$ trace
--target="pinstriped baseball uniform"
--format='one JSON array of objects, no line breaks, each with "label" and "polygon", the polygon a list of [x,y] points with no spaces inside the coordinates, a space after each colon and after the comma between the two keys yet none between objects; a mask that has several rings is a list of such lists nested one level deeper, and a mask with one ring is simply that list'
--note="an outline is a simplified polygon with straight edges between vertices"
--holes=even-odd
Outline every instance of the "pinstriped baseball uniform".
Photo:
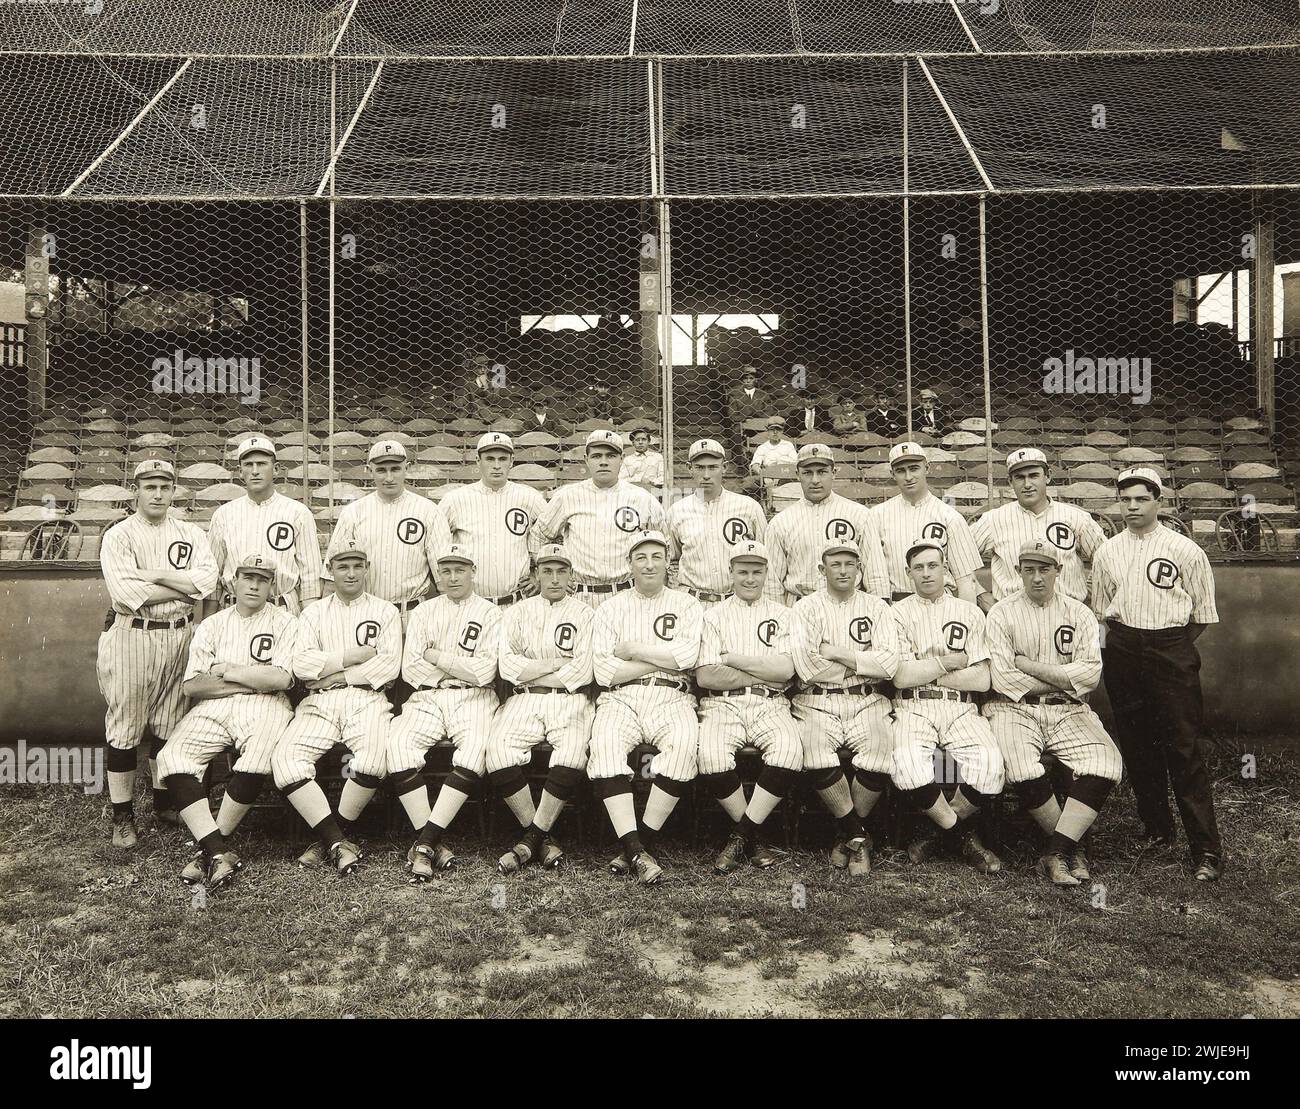
[{"label": "pinstriped baseball uniform", "polygon": [[[659,748],[649,767],[650,773],[684,783],[697,775],[698,726],[695,698],[688,692],[662,686],[627,684],[603,691],[598,698],[592,734],[588,775],[593,779],[633,776],[627,758],[636,745],[643,742]],[[670,649],[680,671],[691,671],[698,663],[704,611],[698,601],[683,592],[664,587],[655,597],[645,597],[635,588],[619,593],[596,610],[592,634],[593,667],[596,683],[607,688],[622,662],[613,652],[619,642],[627,640],[661,644]],[[681,682],[689,688],[690,674],[656,671],[645,677]]]},{"label": "pinstriped baseball uniform", "polygon": [[318,679],[340,663],[344,652],[359,646],[373,646],[378,653],[366,662],[349,669],[344,687],[313,691],[300,703],[273,756],[272,768],[277,789],[315,777],[316,761],[340,741],[352,751],[351,772],[383,778],[386,772],[386,750],[392,708],[382,689],[398,677],[403,656],[400,614],[391,603],[364,592],[350,603],[335,594],[307,605],[299,619],[294,664],[295,676],[305,681]]},{"label": "pinstriped baseball uniform", "polygon": [[[269,776],[273,751],[294,716],[286,692],[248,692],[197,701],[179,724],[157,759],[161,779],[180,772],[201,779],[210,760],[232,745],[239,752],[233,771]],[[197,626],[190,647],[184,681],[209,672],[218,663],[239,666],[274,666],[292,675],[298,621],[280,607],[267,603],[249,618],[242,617],[234,606],[213,614]]]},{"label": "pinstriped baseball uniform", "polygon": [[873,507],[871,511],[883,544],[892,593],[914,593],[914,586],[908,574],[905,557],[907,549],[918,539],[936,540],[944,549],[949,584],[980,569],[983,561],[965,518],[953,507],[930,492],[913,507],[900,493]]},{"label": "pinstriped baseball uniform", "polygon": [[504,597],[519,590],[520,577],[527,574],[540,543],[536,524],[547,508],[545,499],[536,489],[509,481],[498,491],[491,491],[484,482],[480,481],[449,492],[441,502],[454,542],[468,547],[475,554],[475,591],[489,599]]},{"label": "pinstriped baseball uniform", "polygon": [[[714,501],[708,502],[695,492],[672,505],[667,514],[667,532],[681,554],[676,588],[715,594],[731,593],[730,558],[733,545],[744,539],[765,540],[767,522],[761,506],[754,499],[724,489]],[[718,602],[696,597],[707,605]]]},{"label": "pinstriped baseball uniform", "polygon": [[[733,697],[711,696],[705,690],[700,700],[699,773],[714,774],[734,770],[736,752],[748,743],[760,748],[765,765],[798,771],[803,765],[802,742],[787,700],[780,686],[766,686],[779,692],[773,697],[754,692]],[[734,595],[708,608],[704,613],[698,667],[721,664],[724,651],[750,655],[792,655],[792,631],[796,616],[789,608],[763,596],[752,603]]]},{"label": "pinstriped baseball uniform", "polygon": [[1206,553],[1192,540],[1160,524],[1143,539],[1126,530],[1102,543],[1093,560],[1093,608],[1103,620],[1114,618],[1130,628],[1151,630],[1178,627],[1191,623],[1207,624],[1218,622],[1213,577]]},{"label": "pinstriped baseball uniform", "polygon": [[[991,663],[992,686],[997,698],[983,709],[1004,758],[1007,781],[1017,784],[1043,775],[1041,756],[1049,751],[1078,776],[1092,775],[1119,782],[1123,763],[1118,749],[1085,699],[1098,684],[1102,670],[1099,629],[1091,610],[1080,600],[1058,593],[1046,605],[1035,604],[1023,591],[995,604],[986,617],[986,634]],[[1061,692],[1077,700],[1072,704],[1034,704],[1021,702],[1040,683],[1014,666],[1017,654],[1043,664],[1064,667],[1071,680],[1073,689]]]},{"label": "pinstriped baseball uniform", "polygon": [[1040,513],[1029,512],[1016,502],[1003,505],[984,514],[972,527],[972,534],[982,557],[991,556],[992,591],[998,601],[1022,589],[1022,582],[1017,569],[1020,547],[1030,541],[1043,540],[1051,544],[1058,552],[1062,562],[1055,590],[1082,601],[1088,592],[1083,560],[1092,560],[1097,550],[1105,540],[1105,533],[1087,511],[1055,500],[1049,500],[1047,507]]},{"label": "pinstriped baseball uniform", "polygon": [[193,616],[193,604],[177,598],[145,604],[153,585],[139,576],[138,570],[164,569],[189,573],[199,597],[210,596],[217,582],[217,565],[205,534],[196,525],[167,516],[156,526],[138,512],[110,528],[103,536],[99,561],[112,604],[114,623],[98,637],[96,670],[99,688],[106,701],[105,731],[108,745],[123,750],[137,747],[147,726],[162,740],[167,740],[185,712],[185,699],[180,687],[194,624],[187,622],[176,628],[131,628],[132,618],[173,623]]},{"label": "pinstriped baseball uniform", "polygon": [[553,747],[549,766],[564,766],[579,770],[585,767],[595,709],[583,690],[593,681],[592,642],[593,609],[569,595],[553,603],[542,596],[534,596],[505,610],[500,637],[498,668],[503,679],[515,684],[524,666],[531,661],[565,658],[570,661],[550,677],[562,681],[566,690],[547,693],[515,693],[495,712],[487,751],[487,772],[528,764],[532,748],[544,740]]},{"label": "pinstriped baseball uniform", "polygon": [[[847,746],[853,751],[853,765],[862,771],[889,772],[894,741],[889,726],[890,702],[881,692],[829,694],[823,690],[850,688],[881,681],[858,676],[863,669],[881,667],[891,675],[897,670],[899,652],[896,628],[888,605],[880,598],[857,590],[847,602],[836,601],[825,588],[796,602],[793,657],[801,688],[810,687],[810,692],[798,692],[793,700],[794,718],[799,722],[804,769],[815,770],[838,768],[840,748]],[[831,664],[820,652],[822,643],[854,651],[858,664],[846,681],[814,680],[814,676]]]},{"label": "pinstriped baseball uniform", "polygon": [[[646,530],[665,530],[666,516],[658,500],[648,491],[621,480],[606,490],[598,489],[590,478],[564,487],[555,492],[538,522],[539,539],[548,542],[562,542],[573,563],[574,581],[579,584],[604,584],[628,581],[628,557],[632,540]],[[578,589],[578,598],[595,608],[617,593],[587,593]]]},{"label": "pinstriped baseball uniform", "polygon": [[361,546],[368,554],[367,592],[399,606],[405,616],[409,602],[423,599],[436,592],[434,581],[437,557],[452,543],[447,521],[438,505],[415,491],[406,490],[391,503],[384,501],[376,491],[346,505],[341,511],[326,550],[325,564],[337,551],[349,545]]},{"label": "pinstriped baseball uniform", "polygon": [[[419,604],[409,620],[402,663],[402,676],[415,690],[389,731],[389,767],[393,774],[423,768],[428,750],[444,738],[454,744],[453,765],[480,775],[485,772],[486,752],[492,717],[498,705],[495,689],[501,610],[481,596],[472,593],[459,602],[444,594]],[[473,683],[454,677],[422,657],[429,648],[449,652],[466,661],[475,676]]]},{"label": "pinstriped baseball uniform", "polygon": [[[1004,768],[1001,755],[988,724],[972,700],[895,698],[894,754],[891,775],[898,788],[912,791],[934,782],[933,754],[937,748],[949,751],[957,763],[964,781],[980,793],[991,795],[1000,792],[1004,783]],[[897,602],[891,610],[897,624],[901,662],[935,657],[964,650],[971,665],[988,659],[984,615],[975,604],[945,593],[934,602],[914,594]],[[923,691],[942,690],[936,683],[920,687]]]},{"label": "pinstriped baseball uniform", "polygon": [[219,569],[221,585],[225,594],[233,594],[236,568],[245,557],[259,555],[272,561],[277,568],[271,598],[284,597],[291,613],[298,614],[307,603],[321,596],[322,563],[315,520],[308,508],[300,502],[275,492],[261,504],[254,503],[246,494],[221,506],[213,513],[207,534]]},{"label": "pinstriped baseball uniform", "polygon": [[824,585],[821,569],[821,551],[828,543],[853,541],[858,545],[862,560],[862,587],[868,593],[887,598],[890,594],[888,572],[878,530],[869,510],[864,506],[833,493],[820,503],[813,504],[805,498],[777,512],[768,525],[766,544],[769,555],[769,572],[766,591],[775,601],[798,600],[801,586],[813,592]]}]

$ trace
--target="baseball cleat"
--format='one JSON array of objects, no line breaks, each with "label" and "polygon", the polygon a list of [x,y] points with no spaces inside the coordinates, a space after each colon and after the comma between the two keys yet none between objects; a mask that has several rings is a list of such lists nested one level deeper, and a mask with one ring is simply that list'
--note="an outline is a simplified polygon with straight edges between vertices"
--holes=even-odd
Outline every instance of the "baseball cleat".
[{"label": "baseball cleat", "polygon": [[409,884],[415,885],[427,882],[433,878],[433,849],[421,844],[417,844],[407,851],[406,870],[410,873]]},{"label": "baseball cleat", "polygon": [[1085,882],[1091,880],[1090,866],[1084,851],[1080,848],[1076,848],[1069,856],[1069,873],[1080,882]]},{"label": "baseball cleat", "polygon": [[1065,857],[1059,853],[1049,853],[1040,857],[1037,868],[1041,874],[1050,880],[1053,885],[1061,887],[1072,887],[1077,886],[1081,883],[1069,870]]},{"label": "baseball cleat", "polygon": [[729,835],[727,842],[716,858],[714,864],[715,873],[722,874],[731,873],[740,868],[745,864],[747,857],[747,846],[744,836],[738,832],[734,832]]},{"label": "baseball cleat", "polygon": [[962,856],[965,861],[980,873],[996,873],[1002,869],[1002,863],[998,856],[984,845],[976,832],[972,831],[965,838],[962,844]]},{"label": "baseball cleat", "polygon": [[244,865],[237,855],[231,850],[212,856],[208,877],[208,884],[210,888],[215,889],[229,882]]},{"label": "baseball cleat", "polygon": [[663,874],[663,869],[648,852],[642,851],[631,861],[636,873],[638,882],[643,885],[657,884]]},{"label": "baseball cleat", "polygon": [[838,840],[831,849],[829,857],[830,864],[834,867],[840,869],[844,869],[848,866],[849,858],[849,852],[846,840]]},{"label": "baseball cleat", "polygon": [[848,842],[848,863],[847,868],[850,876],[864,878],[870,875],[871,869],[870,852],[871,842],[869,837],[856,837]]},{"label": "baseball cleat", "polygon": [[161,824],[176,827],[180,827],[182,823],[179,813],[173,809],[164,809],[155,811],[154,816],[155,822]]},{"label": "baseball cleat", "polygon": [[930,824],[911,841],[906,848],[908,857],[912,864],[921,864],[936,854],[941,844],[941,830],[936,826]]},{"label": "baseball cleat", "polygon": [[548,834],[544,838],[541,845],[540,864],[544,869],[555,869],[565,857],[565,852]]},{"label": "baseball cleat", "polygon": [[340,875],[350,875],[357,869],[361,856],[359,847],[345,839],[336,843],[330,848],[329,855],[330,861]]},{"label": "baseball cleat", "polygon": [[138,843],[138,837],[133,817],[128,816],[113,820],[112,837],[112,846],[119,848],[128,849],[135,848]]},{"label": "baseball cleat", "polygon": [[320,843],[314,841],[297,859],[298,864],[303,867],[323,865],[326,860],[326,851]]},{"label": "baseball cleat", "polygon": [[204,881],[206,874],[206,861],[203,851],[199,850],[180,872],[180,880],[189,885],[196,885]]},{"label": "baseball cleat", "polygon": [[624,876],[630,873],[631,868],[625,853],[621,852],[608,862],[608,868],[611,874]]},{"label": "baseball cleat", "polygon": [[760,869],[766,869],[772,867],[777,861],[776,857],[766,843],[756,837],[750,846],[750,864]]},{"label": "baseball cleat", "polygon": [[529,863],[533,857],[533,850],[527,841],[521,841],[499,859],[498,869],[501,874],[505,875],[517,872]]},{"label": "baseball cleat", "polygon": [[1206,882],[1216,881],[1221,877],[1223,869],[1223,861],[1211,855],[1204,855],[1198,859],[1194,875],[1195,880]]}]

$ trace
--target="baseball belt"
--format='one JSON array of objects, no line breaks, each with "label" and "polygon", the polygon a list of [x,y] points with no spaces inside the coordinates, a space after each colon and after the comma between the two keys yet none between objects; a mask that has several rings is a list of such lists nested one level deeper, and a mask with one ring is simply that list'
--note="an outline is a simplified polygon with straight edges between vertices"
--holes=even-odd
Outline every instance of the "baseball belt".
[{"label": "baseball belt", "polygon": [[811,685],[800,686],[799,692],[803,694],[822,695],[850,695],[868,696],[878,691],[876,683],[862,683],[846,687],[827,687]]},{"label": "baseball belt", "polygon": [[707,691],[705,697],[737,697],[751,694],[767,698],[775,698],[783,696],[784,691],[761,685],[750,685],[728,690],[721,690]]},{"label": "baseball belt", "polygon": [[529,693],[544,694],[568,694],[571,692],[565,688],[537,685],[515,685],[511,687],[512,693],[517,694]]},{"label": "baseball belt", "polygon": [[520,588],[510,593],[493,598],[486,598],[492,603],[499,606],[507,606],[517,602],[525,598],[526,594],[524,589]]},{"label": "baseball belt", "polygon": [[1061,705],[1076,705],[1081,703],[1077,700],[1063,693],[1049,693],[1047,694],[1026,694],[1020,700],[1020,704]]},{"label": "baseball belt", "polygon": [[434,686],[424,686],[419,688],[426,689],[476,689],[481,687],[466,682],[454,681],[443,681]]},{"label": "baseball belt", "polygon": [[942,699],[963,702],[973,702],[974,698],[970,692],[946,689],[923,688],[898,690],[898,697],[903,700],[918,699]]},{"label": "baseball belt", "polygon": [[600,593],[610,593],[632,587],[632,582],[628,580],[618,582],[594,584],[577,583],[574,587],[577,592]]},{"label": "baseball belt", "polygon": [[732,595],[730,592],[722,593],[707,591],[688,586],[680,586],[681,589],[699,600],[711,603],[723,601]]},{"label": "baseball belt", "polygon": [[[140,617],[130,618],[128,626],[135,630],[172,630],[186,625],[194,621],[192,612],[173,621],[157,621]],[[115,623],[118,614],[110,610],[105,626],[106,631]]]},{"label": "baseball belt", "polygon": [[654,686],[674,689],[687,694],[690,690],[689,684],[684,681],[653,677],[644,677],[619,684],[618,688],[623,688],[627,686]]}]

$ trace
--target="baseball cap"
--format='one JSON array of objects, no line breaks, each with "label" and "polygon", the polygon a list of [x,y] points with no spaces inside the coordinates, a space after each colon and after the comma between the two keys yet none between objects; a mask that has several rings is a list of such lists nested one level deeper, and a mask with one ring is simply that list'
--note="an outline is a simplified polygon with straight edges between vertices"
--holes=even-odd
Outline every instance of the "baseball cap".
[{"label": "baseball cap", "polygon": [[475,561],[467,546],[457,544],[452,544],[436,559],[439,564],[446,562],[457,562],[475,566]]},{"label": "baseball cap", "polygon": [[853,544],[840,542],[842,543],[832,543],[823,547],[821,551],[821,558],[823,559],[829,555],[836,554],[849,554],[856,558],[861,559],[861,553],[858,547]]},{"label": "baseball cap", "polygon": [[1117,490],[1122,491],[1126,485],[1138,482],[1146,484],[1151,490],[1155,496],[1160,497],[1163,491],[1161,480],[1157,472],[1149,467],[1134,467],[1125,470],[1119,474],[1116,483]]},{"label": "baseball cap", "polygon": [[688,451],[688,462],[693,461],[699,457],[712,456],[720,459],[725,458],[725,451],[717,441],[712,439],[700,439],[691,444]]},{"label": "baseball cap", "polygon": [[1009,475],[1014,473],[1017,469],[1037,465],[1047,469],[1048,463],[1044,452],[1036,448],[1019,448],[1011,452],[1006,459],[1006,468]]},{"label": "baseball cap", "polygon": [[345,557],[358,557],[364,560],[368,563],[368,554],[364,547],[354,541],[351,541],[331,553],[328,560],[330,564],[339,559]]},{"label": "baseball cap", "polygon": [[401,442],[394,440],[381,440],[374,443],[368,452],[368,462],[383,458],[396,458],[405,459],[407,455],[406,449]]},{"label": "baseball cap", "polygon": [[1058,552],[1052,545],[1041,540],[1030,540],[1022,544],[1019,550],[1018,562],[1032,561],[1045,563],[1060,567],[1060,558]]},{"label": "baseball cap", "polygon": [[821,443],[809,443],[800,447],[797,454],[796,469],[807,462],[817,461],[833,465],[834,457],[830,447]]},{"label": "baseball cap", "polygon": [[744,561],[754,561],[761,562],[766,564],[769,560],[768,552],[764,544],[756,540],[743,540],[735,545],[730,556],[729,562]]},{"label": "baseball cap", "polygon": [[274,459],[276,455],[276,449],[271,440],[263,436],[253,435],[239,443],[236,452],[236,460],[241,461],[246,455],[256,452],[266,453]]},{"label": "baseball cap", "polygon": [[514,453],[514,446],[511,437],[499,432],[488,432],[480,437],[476,446],[476,452],[480,453],[488,449],[502,449]]},{"label": "baseball cap", "polygon": [[622,455],[624,447],[620,436],[614,431],[607,429],[595,429],[588,433],[584,446],[584,453],[588,452],[594,446],[606,446],[616,450]]},{"label": "baseball cap", "polygon": [[258,555],[252,554],[244,557],[236,567],[236,573],[241,571],[260,575],[270,580],[275,580],[276,567],[270,560]]},{"label": "baseball cap", "polygon": [[765,426],[766,428],[779,427],[784,427],[785,420],[778,416],[772,416],[767,419]]},{"label": "baseball cap", "polygon": [[137,464],[133,472],[133,478],[137,482],[144,478],[159,476],[163,476],[175,481],[175,470],[171,463],[162,459],[146,459]]},{"label": "baseball cap", "polygon": [[910,566],[911,559],[916,552],[927,549],[937,551],[943,559],[945,556],[944,548],[937,541],[928,539],[918,539],[911,544],[907,549],[905,555],[905,565]]},{"label": "baseball cap", "polygon": [[540,565],[545,562],[559,562],[571,567],[572,563],[564,547],[559,544],[548,544],[542,546],[539,550],[535,560],[536,564]]},{"label": "baseball cap", "polygon": [[888,459],[891,469],[900,464],[915,461],[928,461],[924,449],[918,444],[910,441],[897,444],[890,449]]},{"label": "baseball cap", "polygon": [[652,543],[662,546],[666,551],[670,549],[666,536],[661,531],[647,531],[638,535],[628,549],[629,558],[639,547]]}]

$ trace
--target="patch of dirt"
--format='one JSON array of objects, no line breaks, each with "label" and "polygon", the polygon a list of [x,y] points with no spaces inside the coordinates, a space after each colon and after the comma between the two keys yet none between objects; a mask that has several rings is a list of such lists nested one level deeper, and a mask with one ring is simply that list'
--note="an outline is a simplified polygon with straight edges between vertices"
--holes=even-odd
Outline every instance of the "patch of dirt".
[{"label": "patch of dirt", "polygon": [[1267,977],[1253,980],[1252,992],[1259,1003],[1265,1010],[1262,1016],[1292,1018],[1300,1017],[1300,980],[1282,980]]},{"label": "patch of dirt", "polygon": [[495,973],[503,971],[532,973],[558,966],[579,964],[585,961],[585,952],[580,944],[574,944],[567,938],[559,938],[549,935],[545,938],[525,941],[509,958],[484,960],[470,972],[472,977],[481,982]]}]

